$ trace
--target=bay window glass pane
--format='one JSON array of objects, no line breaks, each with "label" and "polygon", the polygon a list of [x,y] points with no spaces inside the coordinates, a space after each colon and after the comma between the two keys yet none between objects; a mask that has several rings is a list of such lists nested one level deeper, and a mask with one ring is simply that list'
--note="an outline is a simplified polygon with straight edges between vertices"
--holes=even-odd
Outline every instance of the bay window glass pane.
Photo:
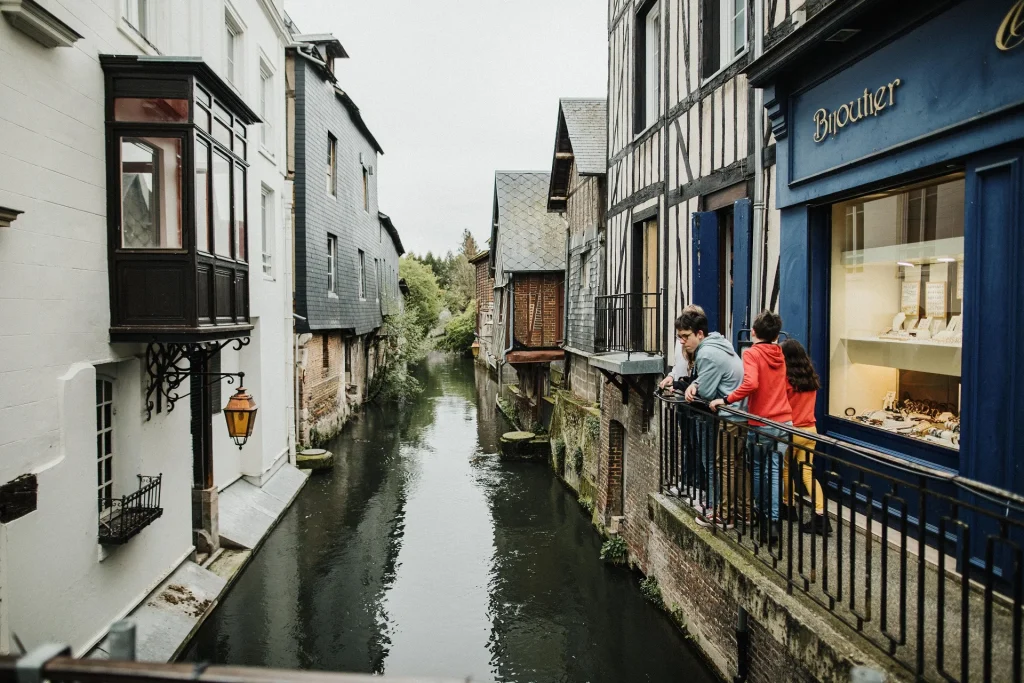
[{"label": "bay window glass pane", "polygon": [[232,257],[231,232],[231,173],[232,163],[222,154],[215,151],[213,155],[213,195],[212,200],[214,232],[214,254],[227,257]]},{"label": "bay window glass pane", "polygon": [[237,164],[234,168],[234,176],[233,195],[234,203],[235,241],[236,246],[234,255],[237,260],[247,261],[247,240],[245,215],[245,170]]},{"label": "bay window glass pane", "polygon": [[208,143],[204,141],[197,136],[195,150],[195,194],[196,242],[197,250],[209,252],[209,216],[208,195],[209,173],[209,159],[210,151]]},{"label": "bay window glass pane", "polygon": [[832,206],[829,414],[893,433],[952,449],[959,449],[962,320],[963,300],[965,183],[961,174],[884,193],[878,193]]},{"label": "bay window glass pane", "polygon": [[121,219],[122,247],[129,249],[180,249],[182,245],[181,232],[181,205],[182,189],[181,140],[177,138],[131,137],[121,137]]},{"label": "bay window glass pane", "polygon": [[114,115],[116,121],[136,122],[165,122],[184,123],[188,122],[189,110],[189,100],[181,99],[153,98],[116,98],[114,104]]}]

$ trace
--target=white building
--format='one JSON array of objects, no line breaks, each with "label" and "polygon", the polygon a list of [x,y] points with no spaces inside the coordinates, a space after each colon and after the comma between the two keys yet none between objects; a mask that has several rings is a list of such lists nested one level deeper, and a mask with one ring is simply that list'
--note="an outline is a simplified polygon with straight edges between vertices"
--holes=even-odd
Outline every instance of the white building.
[{"label": "white building", "polygon": [[[291,187],[286,181],[283,0],[22,0],[2,3],[0,26],[0,654],[10,649],[12,631],[29,649],[46,641],[66,642],[83,654],[195,551],[198,526],[217,544],[217,493],[241,478],[260,487],[288,458],[294,431],[290,217]],[[154,390],[154,370],[171,368],[160,359],[246,337],[249,345],[230,343],[208,362],[208,372],[245,372],[245,387],[260,405],[255,429],[244,448],[236,448],[218,414],[194,440],[192,426],[204,427],[202,397],[207,396],[215,413],[237,386],[210,379],[209,395],[201,391],[203,383],[179,374],[181,400],[172,411],[168,397]],[[152,511],[142,523],[117,526],[117,500],[140,489],[140,476],[160,476],[159,517]],[[115,522],[106,532],[108,543],[99,543],[103,519]]]}]

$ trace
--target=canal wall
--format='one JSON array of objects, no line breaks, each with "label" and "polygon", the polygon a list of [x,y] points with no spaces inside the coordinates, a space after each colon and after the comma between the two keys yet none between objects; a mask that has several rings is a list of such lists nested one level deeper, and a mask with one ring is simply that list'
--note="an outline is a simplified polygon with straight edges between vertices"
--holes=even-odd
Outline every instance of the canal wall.
[{"label": "canal wall", "polygon": [[554,406],[550,426],[551,452],[551,466],[555,473],[582,499],[594,501],[597,489],[598,459],[601,424],[599,407],[565,390],[556,390],[553,397]]},{"label": "canal wall", "polygon": [[[605,391],[602,399],[596,461],[595,521],[605,534],[618,533],[627,544],[629,564],[648,578],[648,585],[658,585],[663,607],[726,681],[738,674],[736,623],[740,606],[748,612],[749,648],[747,658],[750,683],[776,683],[780,681],[849,681],[851,668],[863,664],[882,670],[874,651],[855,633],[802,597],[787,594],[781,579],[732,542],[696,524],[693,510],[681,506],[676,500],[660,495],[660,431],[658,415],[644,403],[644,397],[631,388],[624,401],[621,391]],[[900,680],[900,671],[890,671],[890,680]]]}]

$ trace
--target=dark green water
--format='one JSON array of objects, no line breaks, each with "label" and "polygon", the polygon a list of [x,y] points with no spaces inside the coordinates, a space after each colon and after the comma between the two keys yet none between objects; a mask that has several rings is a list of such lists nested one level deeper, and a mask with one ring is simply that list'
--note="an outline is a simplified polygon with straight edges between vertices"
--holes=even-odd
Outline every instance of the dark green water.
[{"label": "dark green water", "polygon": [[223,602],[198,633],[185,658],[220,663],[354,672],[441,676],[486,681],[588,682],[681,681],[703,683],[715,680],[663,614],[645,602],[629,572],[604,566],[599,559],[599,538],[571,495],[542,464],[503,464],[495,455],[498,435],[508,429],[495,412],[495,384],[470,361],[431,357],[418,374],[426,389],[421,399],[401,414],[368,408],[329,448],[341,457],[332,474],[314,475]]}]

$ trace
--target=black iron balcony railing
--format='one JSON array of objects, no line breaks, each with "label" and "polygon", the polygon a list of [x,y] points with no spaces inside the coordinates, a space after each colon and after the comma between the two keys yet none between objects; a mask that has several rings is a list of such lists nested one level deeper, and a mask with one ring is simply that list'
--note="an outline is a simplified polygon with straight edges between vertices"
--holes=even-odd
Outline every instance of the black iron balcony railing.
[{"label": "black iron balcony railing", "polygon": [[598,353],[609,352],[644,352],[652,354],[659,354],[663,353],[661,322],[661,291],[651,293],[629,293],[600,296],[595,297],[595,349]]},{"label": "black iron balcony railing", "polygon": [[773,423],[770,434],[747,424],[748,413],[723,407],[715,414],[698,404],[687,404],[678,393],[660,396],[661,441],[660,492],[683,499],[712,533],[730,539],[784,579],[788,592],[802,594],[864,637],[921,680],[1022,681],[1024,582],[1024,497],[868,448]]},{"label": "black iron balcony railing", "polygon": [[137,491],[121,498],[99,498],[99,543],[106,545],[122,545],[162,515],[161,500],[162,475],[152,476],[139,476],[139,487]]}]

